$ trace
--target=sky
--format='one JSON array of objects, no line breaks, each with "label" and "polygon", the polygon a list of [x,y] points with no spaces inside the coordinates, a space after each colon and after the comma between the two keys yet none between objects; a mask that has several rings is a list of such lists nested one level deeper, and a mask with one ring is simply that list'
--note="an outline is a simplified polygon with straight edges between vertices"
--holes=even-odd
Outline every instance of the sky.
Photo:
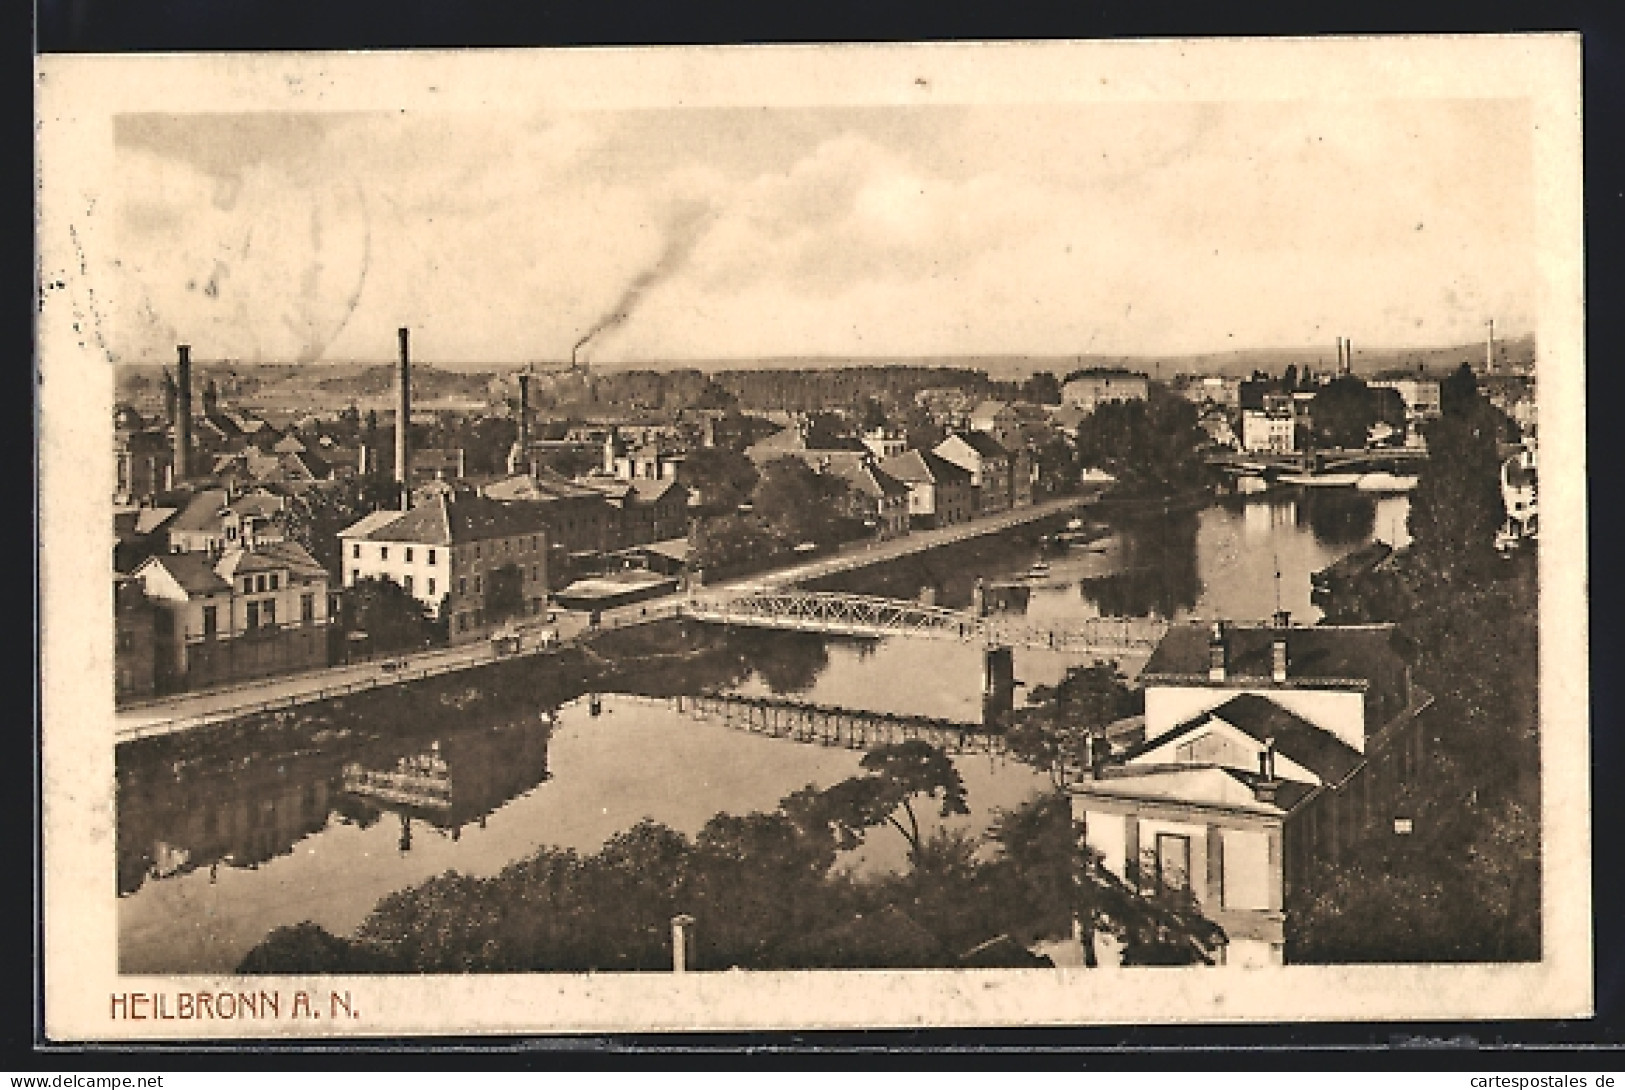
[{"label": "sky", "polygon": [[1522,100],[1405,100],[1354,102],[1236,102],[524,112],[125,114],[116,116],[118,294],[110,347],[122,361],[167,361],[184,340],[197,358],[260,361],[390,360],[396,327],[411,327],[415,358],[452,364],[567,360],[582,338],[581,358],[606,363],[776,356],[1147,355],[1326,345],[1346,335],[1362,346],[1419,346],[1481,340],[1489,318],[1506,334],[1532,331],[1535,314],[1535,203],[1529,110]]}]

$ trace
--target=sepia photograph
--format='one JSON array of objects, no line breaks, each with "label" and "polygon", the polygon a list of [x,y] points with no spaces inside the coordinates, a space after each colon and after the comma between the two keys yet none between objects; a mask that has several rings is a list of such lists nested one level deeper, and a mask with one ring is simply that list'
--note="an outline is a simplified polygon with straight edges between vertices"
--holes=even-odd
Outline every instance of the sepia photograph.
[{"label": "sepia photograph", "polygon": [[1582,1016],[1592,1009],[1578,38],[1504,37],[43,58],[38,62],[45,974],[47,1031],[58,1039]]}]

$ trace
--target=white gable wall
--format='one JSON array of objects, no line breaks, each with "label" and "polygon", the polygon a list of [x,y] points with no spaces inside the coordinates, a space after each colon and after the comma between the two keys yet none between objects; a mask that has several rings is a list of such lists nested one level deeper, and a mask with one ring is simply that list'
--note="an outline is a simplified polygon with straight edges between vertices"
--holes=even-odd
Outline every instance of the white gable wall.
[{"label": "white gable wall", "polygon": [[[1244,731],[1221,720],[1171,739],[1133,758],[1130,764],[1214,764],[1246,771],[1257,771],[1263,746]],[[1304,783],[1319,785],[1323,782],[1320,777],[1277,751],[1275,758],[1275,770],[1278,777]],[[1188,745],[1197,751],[1189,755],[1182,752]]]},{"label": "white gable wall", "polygon": [[1265,683],[1255,687],[1225,687],[1152,683],[1145,690],[1145,707],[1147,737],[1153,738],[1244,693],[1262,696],[1316,726],[1333,734],[1358,752],[1365,752],[1364,695],[1358,691],[1279,687]]}]

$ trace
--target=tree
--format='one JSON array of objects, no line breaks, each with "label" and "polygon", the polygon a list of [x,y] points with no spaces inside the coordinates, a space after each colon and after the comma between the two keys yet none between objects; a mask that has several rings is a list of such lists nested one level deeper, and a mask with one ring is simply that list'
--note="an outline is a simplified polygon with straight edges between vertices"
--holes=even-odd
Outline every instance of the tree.
[{"label": "tree", "polygon": [[1030,376],[1021,386],[1021,397],[1034,404],[1045,405],[1060,405],[1062,398],[1061,385],[1054,374],[1048,371],[1041,371]]},{"label": "tree", "polygon": [[920,451],[931,451],[946,438],[946,431],[926,407],[916,404],[909,407],[903,414],[902,428],[909,448]]},{"label": "tree", "polygon": [[715,516],[698,520],[691,531],[691,567],[704,573],[707,579],[715,579],[718,574],[742,569],[754,564],[768,561],[788,550],[784,539],[775,533],[761,516],[752,513]]},{"label": "tree", "polygon": [[1494,536],[1505,515],[1499,482],[1500,460],[1496,444],[1496,426],[1488,413],[1459,411],[1430,422],[1424,431],[1430,456],[1420,471],[1417,485],[1411,494],[1407,521],[1413,552],[1419,562],[1448,581],[1460,573],[1480,573],[1493,555]]},{"label": "tree", "polygon": [[385,654],[421,648],[430,640],[432,634],[424,606],[393,581],[368,576],[346,588],[341,601],[341,627],[346,633],[363,632],[367,635],[370,650]]},{"label": "tree", "polygon": [[742,453],[719,447],[699,447],[688,452],[682,465],[682,482],[697,494],[704,512],[718,514],[734,511],[749,498],[761,477],[754,463]]},{"label": "tree", "polygon": [[1091,765],[1093,747],[1103,742],[1107,725],[1136,712],[1138,697],[1112,663],[1098,661],[1092,665],[1071,668],[1057,687],[1037,686],[1029,693],[1029,707],[1021,710],[1005,736],[1012,753],[1017,759],[1047,772],[1056,788],[1065,787],[1069,770]]},{"label": "tree", "polygon": [[823,546],[835,544],[854,535],[849,519],[853,506],[846,482],[837,476],[817,473],[799,457],[787,456],[771,460],[763,469],[752,499],[754,509],[780,537],[793,544],[808,542]]},{"label": "tree", "polygon": [[865,396],[860,399],[855,412],[859,428],[865,432],[883,429],[887,427],[889,419],[885,406],[873,396]]},{"label": "tree", "polygon": [[1370,388],[1356,376],[1339,376],[1319,389],[1309,407],[1315,443],[1321,446],[1337,448],[1364,448],[1371,427],[1377,420],[1376,400]]},{"label": "tree", "polygon": [[341,544],[337,535],[369,512],[392,505],[395,498],[393,485],[381,479],[368,477],[343,481],[331,486],[314,487],[288,498],[286,507],[281,516],[284,532],[289,539],[301,545],[337,580],[342,574]]},{"label": "tree", "polygon": [[909,862],[917,866],[926,856],[927,842],[912,800],[916,797],[939,802],[940,817],[969,814],[964,783],[952,760],[939,748],[921,740],[914,741],[880,746],[869,751],[859,764],[869,774],[851,777],[822,790],[808,788],[785,799],[786,810],[813,825],[824,823],[833,830],[838,846],[846,851],[859,845],[869,829],[888,823],[905,838]]}]

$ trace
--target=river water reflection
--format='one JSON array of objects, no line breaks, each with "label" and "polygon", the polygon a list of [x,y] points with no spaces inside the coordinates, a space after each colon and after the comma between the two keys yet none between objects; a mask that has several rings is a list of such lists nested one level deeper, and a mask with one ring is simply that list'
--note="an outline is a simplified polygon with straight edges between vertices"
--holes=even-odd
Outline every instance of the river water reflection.
[{"label": "river water reflection", "polygon": [[[571,701],[549,721],[541,708],[428,733],[407,724],[379,723],[346,738],[307,737],[276,752],[202,751],[179,763],[156,747],[126,746],[118,754],[118,864],[120,963],[122,972],[228,972],[272,927],[312,920],[337,934],[352,931],[383,896],[448,870],[487,876],[549,844],[592,853],[607,837],[647,816],[691,834],[715,813],[771,809],[779,798],[809,783],[826,785],[858,771],[858,753],[754,735],[680,711],[674,701],[609,695],[594,715],[591,700]],[[1037,621],[1099,616],[1263,618],[1280,604],[1305,623],[1318,617],[1309,600],[1308,574],[1374,537],[1404,543],[1405,499],[1371,499],[1345,491],[1212,507],[1199,512],[1113,521],[1115,533],[1095,549],[1045,553],[1034,530],[845,577],[844,588],[968,606],[976,580],[1017,582],[1025,589],[1007,606]],[[980,662],[977,648],[930,640],[854,640],[758,632],[729,637],[745,668],[731,687],[740,693],[791,696],[814,703],[974,722],[980,717]],[[1024,765],[984,755],[957,757],[974,813],[956,824],[983,831],[997,809],[1020,805],[1048,782]],[[1016,676],[1028,686],[1057,681],[1071,661],[1053,652],[1017,651]],[[881,829],[851,865],[893,868],[901,863],[901,845]],[[1049,570],[1029,578],[1029,567],[1042,557]]]}]

